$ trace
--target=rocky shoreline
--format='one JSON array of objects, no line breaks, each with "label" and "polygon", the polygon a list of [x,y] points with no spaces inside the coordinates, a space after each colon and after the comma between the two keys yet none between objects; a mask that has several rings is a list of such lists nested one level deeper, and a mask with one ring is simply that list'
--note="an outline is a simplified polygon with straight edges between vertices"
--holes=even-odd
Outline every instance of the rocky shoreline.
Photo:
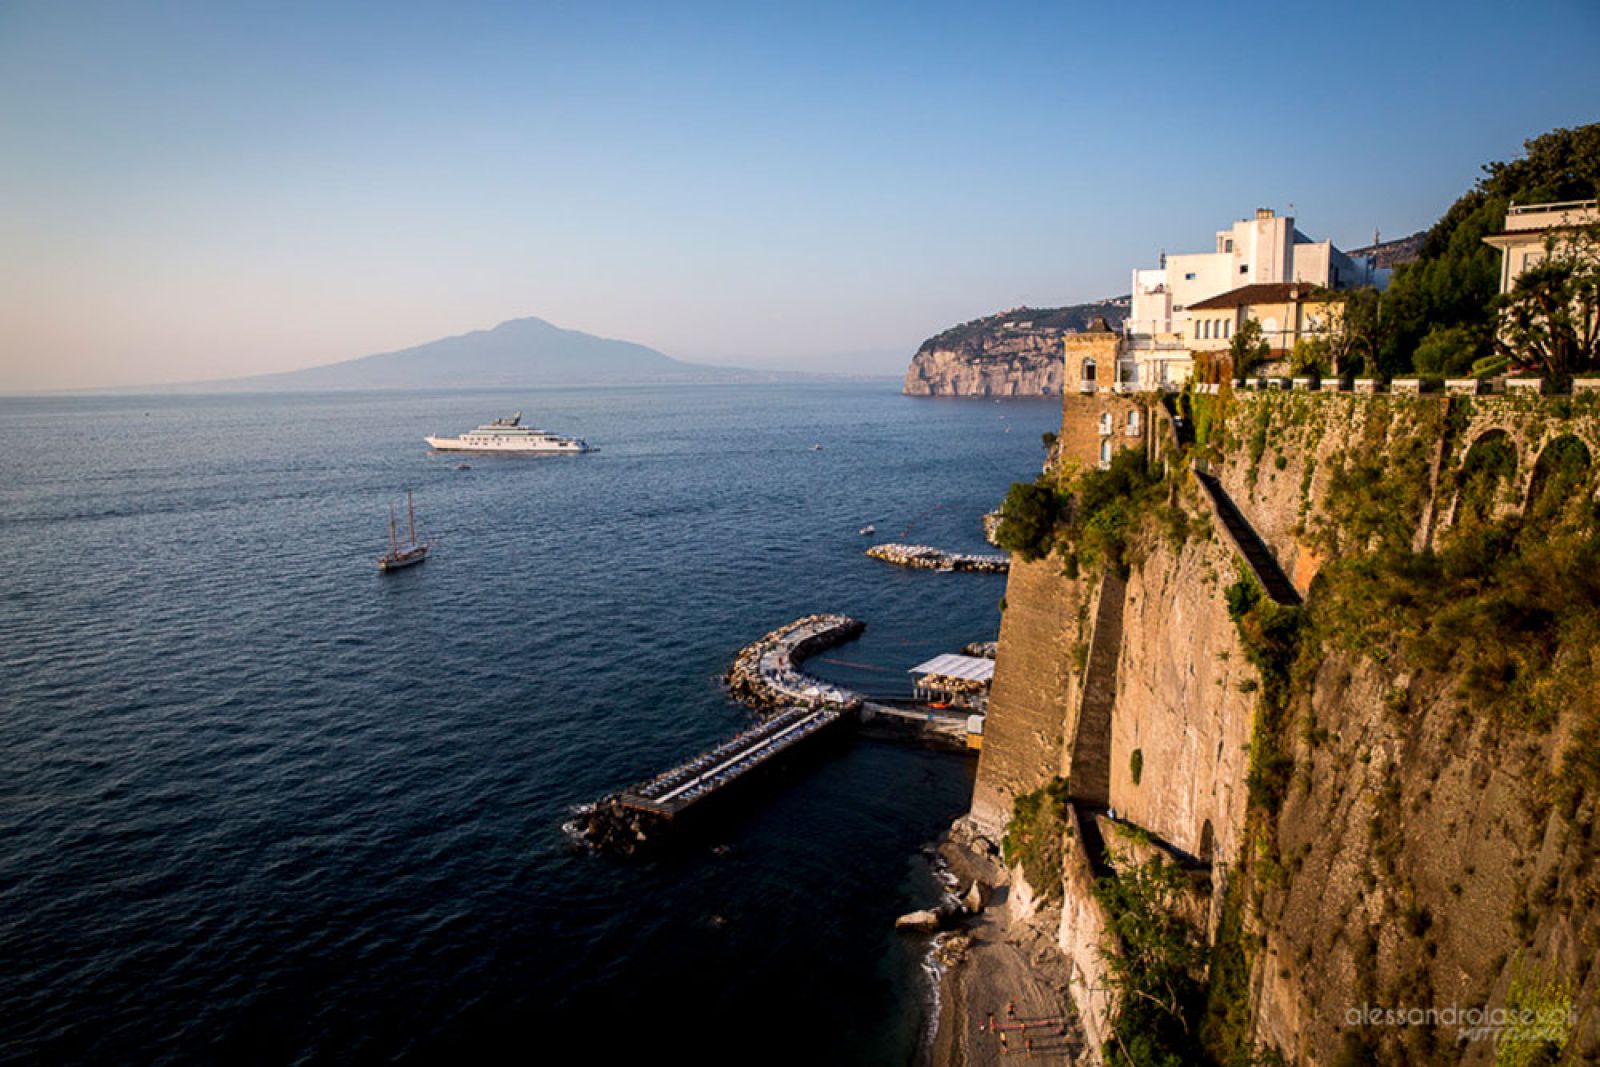
[{"label": "rocky shoreline", "polygon": [[[1060,907],[1041,903],[1018,874],[1006,869],[997,846],[964,817],[957,820],[935,848],[936,862],[956,890],[955,899],[928,911],[904,916],[896,924],[910,936],[929,936],[930,973],[936,975],[933,1002],[937,1013],[928,1058],[938,1067],[999,1067],[1008,1055],[1032,1053],[1045,1062],[1076,1063],[1084,1056],[1085,1039],[1069,1004],[1067,959],[1056,944],[1055,933],[1060,921]],[[1015,1006],[1015,1017],[1007,1015],[1008,1005]]]}]

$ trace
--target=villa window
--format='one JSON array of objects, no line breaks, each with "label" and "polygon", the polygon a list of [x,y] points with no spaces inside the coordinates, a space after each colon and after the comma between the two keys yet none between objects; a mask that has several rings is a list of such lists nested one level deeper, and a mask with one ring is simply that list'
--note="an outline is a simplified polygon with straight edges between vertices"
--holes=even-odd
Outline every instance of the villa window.
[{"label": "villa window", "polygon": [[1196,279],[1196,273],[1192,272],[1187,272],[1184,276],[1184,280],[1188,281],[1192,281]]},{"label": "villa window", "polygon": [[1234,249],[1234,244],[1233,239],[1229,238],[1224,240],[1224,252],[1231,253]]},{"label": "villa window", "polygon": [[1110,440],[1102,440],[1100,448],[1100,456],[1099,465],[1101,469],[1109,468],[1111,463],[1112,447]]},{"label": "villa window", "polygon": [[1081,381],[1088,383],[1094,383],[1096,380],[1096,366],[1095,361],[1091,358],[1085,358],[1081,365]]},{"label": "villa window", "polygon": [[1249,268],[1248,264],[1241,264],[1239,272],[1242,275],[1248,274]]},{"label": "villa window", "polygon": [[1232,324],[1231,320],[1225,320],[1223,324],[1223,339],[1227,339],[1231,337],[1231,328]]},{"label": "villa window", "polygon": [[1103,412],[1100,417],[1099,426],[1099,433],[1103,436],[1108,436],[1112,434],[1113,430],[1112,416],[1110,412]]},{"label": "villa window", "polygon": [[1138,436],[1140,432],[1140,412],[1136,409],[1127,411],[1126,420],[1126,434],[1129,436]]}]

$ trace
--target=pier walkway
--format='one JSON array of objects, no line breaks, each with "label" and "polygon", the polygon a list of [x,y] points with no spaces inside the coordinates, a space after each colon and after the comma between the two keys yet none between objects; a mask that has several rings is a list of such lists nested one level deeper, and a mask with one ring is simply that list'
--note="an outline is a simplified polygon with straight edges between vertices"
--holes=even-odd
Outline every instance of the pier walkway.
[{"label": "pier walkway", "polygon": [[842,720],[843,712],[830,708],[792,708],[775,714],[757,726],[732,738],[713,749],[620,794],[618,800],[620,806],[670,819],[680,814],[692,805],[747,774],[804,740],[820,733]]},{"label": "pier walkway", "polygon": [[646,846],[679,817],[720,795],[740,781],[776,763],[806,743],[846,722],[869,720],[959,746],[966,740],[966,713],[941,713],[902,697],[871,698],[800,671],[801,659],[860,635],[866,624],[843,614],[820,614],[803,617],[772,631],[740,651],[726,677],[730,693],[763,716],[758,724],[643,782],[573,810],[574,818],[563,828],[576,839],[591,846],[628,853]]}]

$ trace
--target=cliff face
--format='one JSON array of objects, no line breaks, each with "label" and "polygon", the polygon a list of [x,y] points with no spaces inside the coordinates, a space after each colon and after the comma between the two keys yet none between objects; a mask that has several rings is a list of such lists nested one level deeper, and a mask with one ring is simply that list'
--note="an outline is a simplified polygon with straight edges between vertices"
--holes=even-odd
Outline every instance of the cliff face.
[{"label": "cliff face", "polygon": [[1104,317],[1115,330],[1127,314],[1127,298],[1054,309],[1017,309],[956,326],[925,341],[911,360],[902,392],[911,395],[1014,396],[1059,395],[1062,388],[1061,338],[1069,331],[1084,330],[1098,317]]},{"label": "cliff face", "polygon": [[[1600,942],[1600,846],[1592,831],[1600,779],[1600,702],[1592,682],[1600,661],[1593,630],[1600,615],[1595,458],[1600,456],[1600,405],[1592,398],[1417,398],[1273,394],[1215,398],[1195,420],[1203,436],[1196,452],[1307,600],[1275,617],[1301,619],[1296,654],[1272,667],[1255,618],[1238,603],[1242,568],[1191,474],[1169,474],[1168,508],[1185,517],[1173,535],[1148,522],[1138,539],[1112,628],[1101,608],[1110,586],[1089,575],[1066,578],[1059,556],[1013,569],[973,810],[983,824],[1000,825],[1012,800],[1057,773],[1069,779],[1077,817],[1087,821],[1108,804],[1122,825],[1207,879],[1211,903],[1197,923],[1212,951],[1206,1024],[1212,1057],[1242,1048],[1273,1049],[1293,1063],[1495,1063],[1508,1047],[1548,1047],[1581,1057],[1600,1054],[1600,971],[1593,965]],[[1080,831],[1067,837],[1059,944],[1074,962],[1073,998],[1090,1035],[1104,1039],[1117,1009],[1104,987],[1107,913],[1091,887],[1119,866]],[[1435,1011],[1437,1023],[1399,1027],[1370,1011]],[[1511,1028],[1476,1028],[1468,1011],[1513,1011]],[[1097,630],[1115,631],[1115,656],[1093,656]],[[1106,722],[1088,713],[1093,689],[1110,696]]]},{"label": "cliff face", "polygon": [[1062,372],[1058,334],[1040,333],[999,338],[977,358],[946,349],[918,350],[907,372],[902,392],[908,395],[947,396],[1020,396],[1059,395],[1062,387]]},{"label": "cliff face", "polygon": [[972,808],[973,818],[994,836],[1002,830],[1017,796],[1035,789],[1062,772],[1066,755],[1065,738],[1075,704],[1078,670],[1074,650],[1083,639],[1089,592],[1084,583],[1063,577],[1059,561],[1050,559],[1030,563],[1014,556],[1009,574],[991,700]]}]

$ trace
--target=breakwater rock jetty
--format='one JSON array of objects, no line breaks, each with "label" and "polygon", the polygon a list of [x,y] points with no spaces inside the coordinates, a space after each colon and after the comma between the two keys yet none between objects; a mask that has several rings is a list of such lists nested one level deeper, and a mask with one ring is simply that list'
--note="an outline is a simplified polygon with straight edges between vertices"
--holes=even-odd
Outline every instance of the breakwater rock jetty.
[{"label": "breakwater rock jetty", "polygon": [[829,706],[850,710],[858,708],[862,700],[854,692],[806,674],[797,665],[812,654],[856,638],[865,628],[865,622],[840,614],[818,614],[804,617],[770,632],[760,639],[740,650],[724,679],[732,695],[758,711],[770,711],[793,706],[816,707]]},{"label": "breakwater rock jetty", "polygon": [[869,557],[903,567],[947,572],[964,571],[987,573],[1006,573],[1009,569],[1009,557],[1002,555],[954,553],[930,546],[891,542],[873,546],[865,552]]},{"label": "breakwater rock jetty", "polygon": [[725,678],[731,694],[763,716],[761,722],[651,778],[594,802],[576,807],[564,829],[578,843],[609,851],[634,854],[654,842],[676,821],[722,797],[809,742],[826,735],[854,717],[864,704],[860,694],[803,673],[798,666],[806,657],[856,637],[866,628],[862,621],[840,614],[809,615],[772,631],[740,651]]}]

